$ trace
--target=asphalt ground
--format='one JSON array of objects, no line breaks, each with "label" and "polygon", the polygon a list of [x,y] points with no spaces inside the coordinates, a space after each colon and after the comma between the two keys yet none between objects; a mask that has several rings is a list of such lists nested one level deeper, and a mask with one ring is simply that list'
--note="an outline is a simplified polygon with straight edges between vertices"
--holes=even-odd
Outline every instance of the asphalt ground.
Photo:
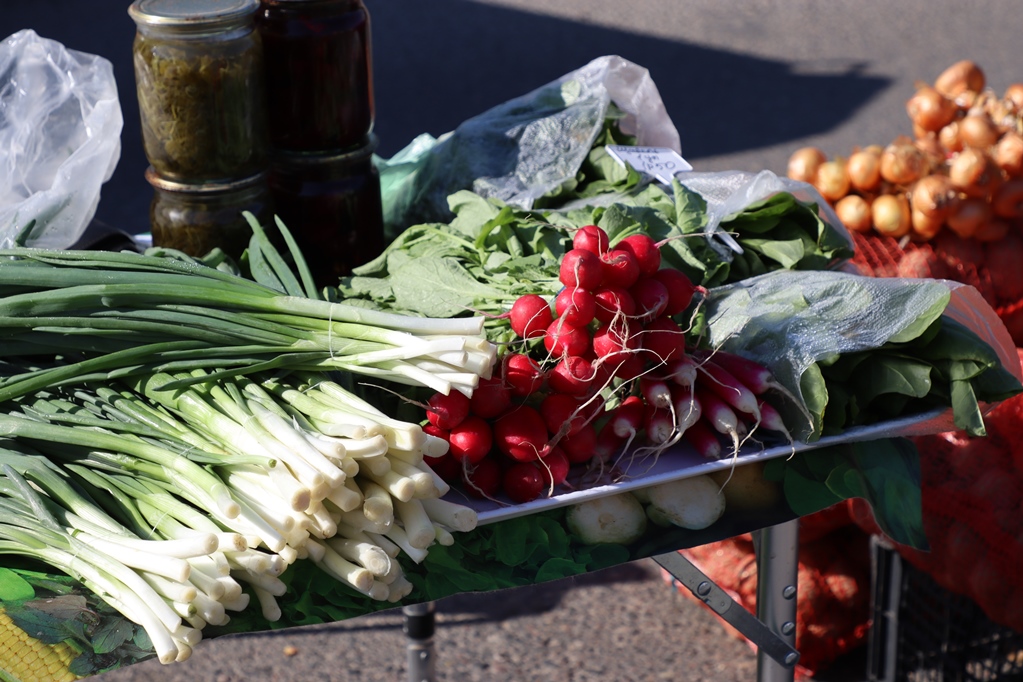
[{"label": "asphalt ground", "polygon": [[[964,57],[980,63],[996,91],[1023,77],[1019,62],[1020,5],[1013,0],[830,0],[486,0],[366,0],[371,11],[379,154],[390,157],[421,132],[439,135],[488,108],[546,83],[602,55],[614,53],[649,69],[681,137],[682,153],[698,171],[770,169],[782,175],[789,154],[800,145],[815,144],[831,155],[849,154],[856,146],[885,143],[911,130],[903,107],[918,81],[932,81],[943,68]],[[755,677],[755,654],[747,645],[729,636],[714,616],[669,590],[651,561],[643,561],[575,579],[496,593],[459,595],[438,604],[438,680],[749,680]],[[100,676],[108,682],[132,680],[234,682],[244,680],[399,680],[405,677],[405,642],[398,610],[335,624],[206,640],[188,662],[164,667],[152,661]],[[71,48],[104,56],[113,62],[125,118],[121,159],[113,178],[104,187],[96,221],[131,233],[145,231],[151,191],[145,180],[131,60],[132,25],[125,0],[7,0],[0,11],[0,37],[28,27]],[[863,679],[862,657],[854,656],[833,667],[829,679]]]}]

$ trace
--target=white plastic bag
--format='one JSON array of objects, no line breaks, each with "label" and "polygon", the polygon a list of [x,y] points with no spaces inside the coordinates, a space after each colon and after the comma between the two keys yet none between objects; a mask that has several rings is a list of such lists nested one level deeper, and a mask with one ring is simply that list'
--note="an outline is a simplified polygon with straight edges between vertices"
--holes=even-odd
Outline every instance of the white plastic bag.
[{"label": "white plastic bag", "polygon": [[65,249],[75,243],[84,232],[95,213],[102,184],[110,178],[120,157],[123,120],[111,63],[102,57],[66,49],[63,45],[25,29],[0,42],[0,247],[10,247],[20,232],[35,221],[24,243],[30,246]]}]

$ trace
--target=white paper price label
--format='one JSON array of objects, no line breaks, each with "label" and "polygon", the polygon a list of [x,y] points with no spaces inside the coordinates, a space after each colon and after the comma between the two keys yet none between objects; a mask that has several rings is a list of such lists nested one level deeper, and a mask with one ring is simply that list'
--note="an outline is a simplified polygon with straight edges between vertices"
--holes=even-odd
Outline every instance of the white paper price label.
[{"label": "white paper price label", "polygon": [[645,147],[621,145],[609,145],[605,147],[611,156],[621,163],[629,165],[639,172],[653,176],[660,182],[667,185],[671,185],[673,177],[678,173],[692,170],[692,166],[679,154],[670,148],[658,147]]}]

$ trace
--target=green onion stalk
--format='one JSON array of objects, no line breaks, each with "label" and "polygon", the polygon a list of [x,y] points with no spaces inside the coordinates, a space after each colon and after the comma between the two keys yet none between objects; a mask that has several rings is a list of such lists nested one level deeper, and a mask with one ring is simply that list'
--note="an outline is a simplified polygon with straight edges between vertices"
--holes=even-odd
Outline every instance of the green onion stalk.
[{"label": "green onion stalk", "polygon": [[156,656],[165,663],[187,659],[206,625],[226,625],[232,614],[256,606],[267,621],[279,620],[287,583],[280,576],[297,561],[310,561],[354,593],[397,604],[412,591],[401,562],[422,562],[430,547],[476,526],[475,511],[443,498],[450,488],[423,459],[445,453],[447,443],[424,432],[421,426],[391,418],[332,378],[338,370],[439,390],[471,393],[479,378],[489,376],[497,350],[482,337],[482,321],[404,317],[326,301],[316,292],[299,253],[292,250],[298,273],[291,272],[254,222],[249,261],[257,280],[182,255],[53,251],[17,247],[0,251],[0,509],[0,553],[25,556],[73,576],[150,634]]}]

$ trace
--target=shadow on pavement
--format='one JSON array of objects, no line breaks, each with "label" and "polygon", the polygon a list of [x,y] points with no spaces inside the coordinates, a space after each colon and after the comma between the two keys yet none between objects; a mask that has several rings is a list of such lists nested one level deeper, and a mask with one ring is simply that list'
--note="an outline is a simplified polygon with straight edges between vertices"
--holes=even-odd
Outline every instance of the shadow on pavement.
[{"label": "shadow on pavement", "polygon": [[[366,2],[371,11],[377,112],[378,154],[390,157],[423,131],[440,136],[475,114],[552,81],[602,55],[617,54],[648,69],[681,136],[683,155],[691,160],[782,143],[829,130],[842,123],[889,84],[885,79],[863,75],[859,64],[802,64],[768,60],[742,54],[740,44],[728,51],[462,0]],[[26,27],[76,50],[104,56],[113,63],[125,119],[121,158],[112,180],[105,185],[96,218],[100,222],[131,233],[147,231],[151,189],[142,177],[147,164],[142,151],[131,52],[135,26],[127,14],[128,0],[37,0],[9,4],[0,20],[2,38]]]}]

